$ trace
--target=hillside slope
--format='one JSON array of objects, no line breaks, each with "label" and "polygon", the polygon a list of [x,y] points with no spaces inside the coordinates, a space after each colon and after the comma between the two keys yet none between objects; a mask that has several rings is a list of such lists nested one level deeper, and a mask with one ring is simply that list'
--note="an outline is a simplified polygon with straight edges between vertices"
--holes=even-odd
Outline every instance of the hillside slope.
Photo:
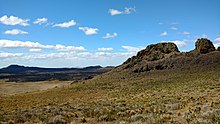
[{"label": "hillside slope", "polygon": [[[58,88],[42,92],[5,96],[1,96],[0,103],[1,110],[0,121],[4,122],[25,123],[47,123],[51,124],[56,123],[150,123],[182,123],[219,123],[220,119],[220,60],[220,51],[211,48],[212,44],[206,39],[202,39],[202,41],[195,50],[187,53],[180,53],[174,44],[165,42],[159,50],[157,44],[152,46],[149,53],[145,51],[149,51],[148,47],[140,52],[136,56],[129,59],[123,64],[114,69],[110,72],[97,76],[90,80],[83,81],[64,88]],[[157,55],[158,51],[160,53],[158,59],[149,59],[151,55]],[[156,66],[164,64],[163,69]],[[204,43],[203,47],[199,46]],[[173,46],[172,49],[168,46]],[[147,67],[148,69],[143,69]]]}]

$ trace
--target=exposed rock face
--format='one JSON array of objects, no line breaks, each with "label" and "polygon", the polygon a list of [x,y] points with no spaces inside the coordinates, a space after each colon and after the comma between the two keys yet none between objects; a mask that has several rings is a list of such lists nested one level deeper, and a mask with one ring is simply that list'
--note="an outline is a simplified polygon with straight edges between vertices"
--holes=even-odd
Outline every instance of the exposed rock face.
[{"label": "exposed rock face", "polygon": [[217,51],[220,51],[220,47],[219,48],[218,46]]},{"label": "exposed rock face", "polygon": [[153,44],[148,46],[144,49],[138,52],[137,55],[138,56],[133,56],[133,57],[128,59],[125,63],[128,63],[132,61],[139,61],[143,60],[150,61],[154,61],[165,58],[166,55],[171,53],[175,53],[179,52],[178,48],[177,47],[174,43],[159,43],[157,44]]},{"label": "exposed rock face", "polygon": [[142,50],[143,51],[138,52],[137,57],[139,57],[149,61],[153,61],[161,59],[165,57],[165,54],[169,54],[173,52],[179,52],[178,48],[177,47],[174,43],[157,43],[159,44],[155,44],[147,46],[146,49]]},{"label": "exposed rock face", "polygon": [[195,50],[194,50],[190,52],[186,52],[180,53],[177,47],[174,43],[160,43],[147,46],[146,48],[138,52],[137,55],[130,58],[126,61],[120,66],[119,67],[123,69],[127,69],[130,71],[138,73],[143,72],[155,70],[159,70],[181,68],[186,68],[203,66],[219,64],[220,58],[220,54],[219,54],[220,48],[218,48],[219,51],[213,52],[211,51],[215,51],[215,48],[211,41],[207,39],[203,38],[197,40]]},{"label": "exposed rock face", "polygon": [[167,66],[157,66],[153,63],[162,60],[170,56],[177,54],[179,54],[179,51],[177,47],[174,43],[159,43],[157,44],[153,44],[148,46],[144,49],[138,52],[137,55],[130,58],[125,62],[124,63],[123,65],[125,69],[129,68],[133,68],[133,70],[144,71],[148,71],[154,69],[161,69],[170,68]]},{"label": "exposed rock face", "polygon": [[211,51],[215,51],[215,48],[212,42],[206,38],[202,38],[200,40],[199,38],[196,42],[195,47],[196,47],[195,50],[198,51],[198,52],[203,54],[211,52]]}]

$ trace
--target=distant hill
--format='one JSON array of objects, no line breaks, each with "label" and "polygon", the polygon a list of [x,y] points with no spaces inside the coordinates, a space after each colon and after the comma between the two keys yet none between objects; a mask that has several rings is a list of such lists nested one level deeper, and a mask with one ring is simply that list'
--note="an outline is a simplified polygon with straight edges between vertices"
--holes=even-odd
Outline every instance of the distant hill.
[{"label": "distant hill", "polygon": [[10,66],[0,69],[0,79],[8,79],[8,81],[22,82],[31,81],[35,81],[54,80],[78,80],[90,78],[103,73],[110,71],[114,67],[107,67],[95,66],[91,66],[83,68],[49,68],[31,67],[27,67],[19,65],[10,65]]}]

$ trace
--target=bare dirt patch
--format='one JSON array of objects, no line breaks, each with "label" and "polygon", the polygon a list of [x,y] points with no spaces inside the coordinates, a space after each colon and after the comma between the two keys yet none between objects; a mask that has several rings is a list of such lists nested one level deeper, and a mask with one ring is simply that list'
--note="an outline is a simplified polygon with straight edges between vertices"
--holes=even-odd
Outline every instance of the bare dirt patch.
[{"label": "bare dirt patch", "polygon": [[18,83],[14,82],[10,82],[0,81],[0,95],[13,94],[24,93],[31,92],[35,92],[49,89],[58,87],[62,87],[70,84],[72,82],[68,81],[49,81],[33,82],[20,82]]}]

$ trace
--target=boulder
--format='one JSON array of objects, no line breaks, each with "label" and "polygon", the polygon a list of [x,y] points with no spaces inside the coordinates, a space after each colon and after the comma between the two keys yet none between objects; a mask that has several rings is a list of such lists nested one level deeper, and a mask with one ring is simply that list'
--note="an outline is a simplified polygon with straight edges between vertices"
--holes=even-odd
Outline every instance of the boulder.
[{"label": "boulder", "polygon": [[206,38],[200,38],[202,39],[198,39],[195,44],[195,48],[196,46],[195,51],[199,51],[198,52],[203,54],[211,52],[211,51],[215,51],[215,48],[212,42]]}]

